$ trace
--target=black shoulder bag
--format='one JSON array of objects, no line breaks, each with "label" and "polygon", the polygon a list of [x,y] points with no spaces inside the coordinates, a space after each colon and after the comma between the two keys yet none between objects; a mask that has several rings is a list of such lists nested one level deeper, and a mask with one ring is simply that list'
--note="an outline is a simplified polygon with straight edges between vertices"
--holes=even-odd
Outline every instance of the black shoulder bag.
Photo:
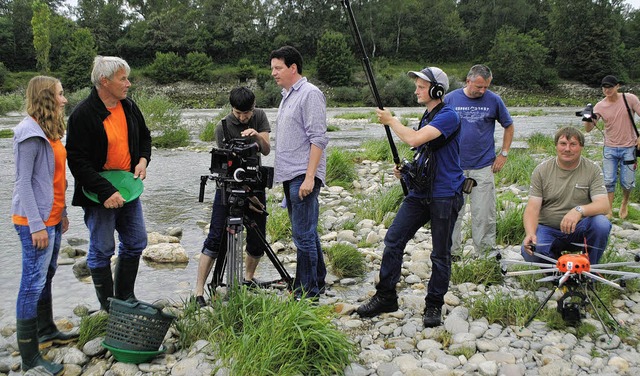
[{"label": "black shoulder bag", "polygon": [[[435,156],[435,152],[449,143],[460,131],[460,126],[456,131],[448,137],[441,135],[437,138],[426,143],[417,148],[412,162],[405,161],[401,169],[402,177],[409,189],[427,193],[428,198],[431,198],[433,183],[437,166]],[[420,123],[421,127],[430,123],[438,112],[445,104],[441,103],[430,112],[425,112]]]},{"label": "black shoulder bag", "polygon": [[[627,102],[626,97],[624,93],[622,93],[623,99],[629,116],[635,132],[636,133],[636,137],[639,137],[640,135],[636,126],[634,119],[633,113],[630,108]],[[635,152],[636,158],[640,158],[640,149],[637,145],[637,143],[636,142]]]}]

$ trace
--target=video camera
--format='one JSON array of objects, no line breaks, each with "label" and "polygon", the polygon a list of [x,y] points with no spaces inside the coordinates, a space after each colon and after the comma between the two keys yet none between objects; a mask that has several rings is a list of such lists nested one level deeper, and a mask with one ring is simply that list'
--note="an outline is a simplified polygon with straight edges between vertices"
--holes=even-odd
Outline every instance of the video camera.
[{"label": "video camera", "polygon": [[[216,181],[219,187],[227,189],[230,191],[240,191],[251,192],[262,191],[273,186],[274,171],[273,167],[261,166],[261,160],[258,154],[261,146],[250,138],[234,138],[227,141],[225,138],[224,148],[214,148],[210,151],[211,155],[210,175],[201,175],[199,202],[203,202],[204,198],[204,192],[206,184],[209,179]],[[227,125],[223,119],[223,126]]]},{"label": "video camera", "polygon": [[585,108],[581,111],[577,111],[575,114],[580,117],[581,115],[582,119],[580,120],[588,122],[592,122],[595,120],[593,110],[593,105],[590,103],[588,103]]}]

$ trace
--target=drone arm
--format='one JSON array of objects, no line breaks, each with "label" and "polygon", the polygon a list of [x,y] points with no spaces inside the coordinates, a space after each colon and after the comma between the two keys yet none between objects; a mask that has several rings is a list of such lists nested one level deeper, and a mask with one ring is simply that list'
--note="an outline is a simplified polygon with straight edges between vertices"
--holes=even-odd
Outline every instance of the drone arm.
[{"label": "drone arm", "polygon": [[619,285],[606,279],[586,271],[581,273],[599,282],[601,282],[618,289],[623,290],[623,288]]}]

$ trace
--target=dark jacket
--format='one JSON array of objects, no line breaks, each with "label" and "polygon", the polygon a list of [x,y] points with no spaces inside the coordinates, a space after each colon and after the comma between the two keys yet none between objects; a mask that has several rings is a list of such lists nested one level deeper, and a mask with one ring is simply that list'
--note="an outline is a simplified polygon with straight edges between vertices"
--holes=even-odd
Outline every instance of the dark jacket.
[{"label": "dark jacket", "polygon": [[[77,105],[68,120],[66,149],[69,168],[74,177],[74,193],[72,201],[72,206],[94,206],[98,204],[88,199],[83,192],[83,187],[87,190],[96,193],[100,202],[104,203],[117,189],[99,174],[103,169],[107,156],[108,141],[103,122],[110,114],[94,87],[88,97]],[[131,158],[131,164],[130,171],[132,172],[142,156],[150,163],[151,153],[151,135],[140,109],[131,99],[127,98],[121,101],[127,122],[129,151]]]}]

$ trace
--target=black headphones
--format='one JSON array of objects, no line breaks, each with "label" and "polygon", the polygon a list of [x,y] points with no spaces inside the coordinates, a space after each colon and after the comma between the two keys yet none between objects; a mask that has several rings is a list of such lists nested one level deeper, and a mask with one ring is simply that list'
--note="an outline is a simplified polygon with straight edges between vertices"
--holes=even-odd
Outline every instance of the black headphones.
[{"label": "black headphones", "polygon": [[431,86],[429,90],[429,96],[433,99],[442,99],[445,94],[445,87],[436,80],[431,68],[427,68],[427,69],[423,71],[429,79],[431,83]]}]

